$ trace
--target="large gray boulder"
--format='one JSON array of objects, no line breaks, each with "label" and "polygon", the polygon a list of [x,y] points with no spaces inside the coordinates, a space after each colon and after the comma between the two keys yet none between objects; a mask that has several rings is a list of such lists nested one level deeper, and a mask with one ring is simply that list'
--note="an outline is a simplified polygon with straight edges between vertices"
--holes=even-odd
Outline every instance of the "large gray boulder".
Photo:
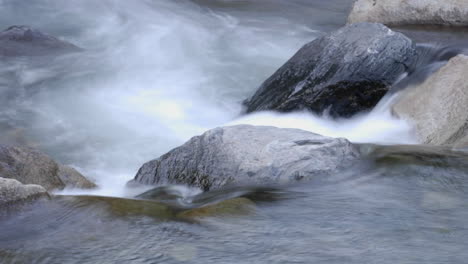
[{"label": "large gray boulder", "polygon": [[348,23],[365,22],[377,22],[389,25],[417,25],[421,24],[459,26],[464,26],[468,25],[468,0],[376,0],[357,0],[354,5],[348,19]]},{"label": "large gray boulder", "polygon": [[26,26],[11,26],[0,33],[0,56],[14,57],[19,56],[38,56],[58,54],[80,51],[80,49],[76,46],[70,43],[58,39],[52,36]]},{"label": "large gray boulder", "polygon": [[423,83],[414,87],[408,88],[402,92],[393,107],[393,112],[398,116],[406,120],[413,125],[415,132],[421,143],[436,145],[449,145],[461,147],[468,147],[468,57],[464,55],[459,55],[449,60],[448,63],[431,76]]},{"label": "large gray boulder", "polygon": [[417,55],[414,43],[404,35],[393,31],[381,24],[367,23],[359,23],[344,27],[332,33],[319,38],[305,45],[284,65],[262,84],[253,97],[245,102],[247,112],[251,112],[263,110],[276,110],[285,112],[289,111],[307,109],[320,114],[326,110],[334,117],[349,117],[359,112],[373,108],[386,93],[394,82],[415,62]]},{"label": "large gray boulder", "polygon": [[139,183],[152,185],[181,184],[199,187],[204,190],[216,189],[229,184],[254,184],[283,183],[318,177],[325,177],[331,174],[336,173],[351,166],[360,156],[358,149],[347,140],[326,137],[298,129],[283,129],[272,127],[240,125],[236,126],[216,128],[193,138],[183,145],[158,158],[143,165],[133,180]]},{"label": "large gray boulder", "polygon": [[59,164],[43,153],[33,149],[22,147],[13,147],[0,145],[0,175],[5,178],[15,179],[25,184],[36,184],[42,186],[47,190],[62,189],[66,187],[85,188],[91,188],[95,187],[95,184],[91,182],[78,172],[73,169]]},{"label": "large gray boulder", "polygon": [[10,204],[16,202],[34,199],[42,196],[46,196],[47,194],[46,190],[42,186],[36,185],[25,185],[18,181],[13,179],[1,178],[0,176],[0,206]]}]

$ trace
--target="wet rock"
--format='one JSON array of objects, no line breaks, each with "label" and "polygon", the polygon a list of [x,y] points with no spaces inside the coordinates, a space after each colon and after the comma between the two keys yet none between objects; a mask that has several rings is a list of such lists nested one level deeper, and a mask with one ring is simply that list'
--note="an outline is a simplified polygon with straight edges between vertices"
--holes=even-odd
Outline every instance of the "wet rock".
[{"label": "wet rock", "polygon": [[55,198],[64,202],[70,203],[77,207],[86,207],[91,206],[95,208],[104,208],[115,216],[121,217],[126,216],[144,215],[160,219],[170,219],[175,217],[175,210],[168,205],[156,201],[133,199],[98,196],[90,196],[57,196]]},{"label": "wet rock", "polygon": [[79,51],[81,49],[70,43],[58,39],[52,36],[26,26],[11,26],[0,33],[0,56],[12,57],[19,56],[38,56],[60,54]]},{"label": "wet rock", "polygon": [[283,129],[271,127],[240,125],[236,126],[216,128],[193,138],[183,145],[158,158],[143,165],[135,176],[134,181],[148,185],[182,184],[198,187],[206,191],[216,189],[226,185],[284,183],[311,179],[315,177],[325,177],[331,174],[336,173],[351,166],[360,156],[359,149],[346,140],[326,137],[309,132],[296,129]]},{"label": "wet rock", "polygon": [[394,114],[406,120],[414,126],[415,132],[421,143],[436,145],[448,145],[460,147],[468,147],[468,57],[464,55],[458,55],[450,60],[447,64],[440,69],[421,84],[404,90],[393,107]]},{"label": "wet rock", "polygon": [[386,93],[399,76],[416,60],[417,56],[414,43],[404,35],[393,31],[381,24],[367,23],[359,23],[344,27],[332,33],[319,38],[305,45],[283,66],[261,85],[257,92],[245,104],[248,112],[264,110],[276,110],[284,112],[307,109],[320,114],[327,110],[332,117],[349,117],[359,112],[373,108]]},{"label": "wet rock", "polygon": [[42,186],[47,190],[58,189],[62,189],[67,186],[80,188],[95,187],[95,185],[74,169],[58,164],[48,156],[34,149],[19,147],[13,147],[0,145],[0,174],[2,177],[15,179],[25,184],[36,184]]},{"label": "wet rock", "polygon": [[442,1],[432,0],[357,0],[354,5],[348,19],[348,23],[365,22],[377,22],[389,25],[421,25],[419,24],[436,25],[463,26],[468,25],[468,5],[466,0],[446,0]]},{"label": "wet rock", "polygon": [[43,196],[46,196],[47,194],[46,190],[42,186],[36,185],[25,185],[18,181],[13,179],[1,178],[0,176],[0,205],[10,204],[15,202],[29,200]]}]

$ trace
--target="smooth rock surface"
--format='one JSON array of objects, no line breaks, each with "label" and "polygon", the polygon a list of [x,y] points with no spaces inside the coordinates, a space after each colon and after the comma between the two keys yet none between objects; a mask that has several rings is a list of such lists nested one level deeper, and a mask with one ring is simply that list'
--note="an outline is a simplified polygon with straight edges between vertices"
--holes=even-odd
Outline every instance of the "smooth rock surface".
[{"label": "smooth rock surface", "polygon": [[246,101],[247,112],[251,112],[263,110],[276,110],[285,112],[297,110],[307,109],[320,114],[327,110],[332,117],[349,117],[359,112],[372,109],[386,93],[394,82],[415,62],[417,55],[414,43],[404,35],[393,31],[381,24],[369,23],[357,23],[340,29],[332,33],[314,40],[303,47],[283,66],[261,85],[253,97]]},{"label": "smooth rock surface", "polygon": [[360,156],[358,149],[346,139],[335,139],[296,129],[283,129],[272,127],[240,125],[236,126],[216,128],[193,138],[183,145],[156,159],[143,165],[133,180],[145,184],[155,185],[172,184],[181,184],[195,186],[207,191],[231,184],[260,184],[293,182],[318,177],[324,177],[350,167]]},{"label": "smooth rock surface", "polygon": [[42,186],[47,190],[58,189],[62,189],[67,186],[84,188],[91,187],[95,187],[95,185],[75,170],[59,164],[57,163],[48,156],[36,150],[28,148],[4,146],[0,145],[0,174],[2,177],[15,179],[25,184],[36,184]]},{"label": "smooth rock surface", "polygon": [[393,112],[398,116],[406,120],[412,124],[421,143],[436,145],[448,145],[464,147],[468,146],[468,57],[464,55],[458,55],[450,60],[447,64],[421,84],[403,91],[393,107]]},{"label": "smooth rock surface", "polygon": [[42,186],[36,185],[25,185],[18,181],[14,179],[0,178],[0,205],[10,204],[10,203],[32,199],[42,196],[48,195],[46,191]]},{"label": "smooth rock surface", "polygon": [[90,181],[75,169],[71,167],[62,165],[59,164],[58,176],[65,185],[67,187],[86,189],[89,189],[97,187],[94,183]]},{"label": "smooth rock surface", "polygon": [[417,25],[421,24],[434,25],[463,26],[468,25],[468,0],[380,0],[357,0],[354,5],[348,19],[348,23],[365,22],[377,22],[389,25]]},{"label": "smooth rock surface", "polygon": [[58,39],[52,36],[26,26],[11,26],[0,33],[0,56],[12,57],[21,56],[37,56],[58,54],[79,51],[80,49],[76,46],[72,44]]}]

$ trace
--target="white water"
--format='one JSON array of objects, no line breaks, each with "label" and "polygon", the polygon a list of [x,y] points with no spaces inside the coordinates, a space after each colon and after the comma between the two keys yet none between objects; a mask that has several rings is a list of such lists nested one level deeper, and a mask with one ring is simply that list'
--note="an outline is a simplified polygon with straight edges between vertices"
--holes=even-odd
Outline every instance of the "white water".
[{"label": "white water", "polygon": [[[135,174],[141,164],[161,155],[192,137],[217,126],[239,124],[269,125],[298,128],[333,137],[345,137],[354,142],[365,142],[389,144],[412,142],[408,126],[390,115],[388,104],[383,103],[372,112],[346,120],[332,120],[307,113],[280,114],[274,113],[259,113],[239,118],[241,101],[253,93],[258,86],[304,44],[317,37],[323,29],[302,23],[288,17],[282,17],[284,5],[266,12],[247,12],[239,3],[239,9],[212,9],[185,1],[84,1],[69,3],[64,1],[42,0],[28,5],[10,1],[0,1],[3,27],[13,24],[29,24],[67,40],[87,50],[84,54],[61,58],[43,65],[30,65],[26,62],[18,62],[16,75],[22,86],[37,84],[42,89],[30,97],[22,98],[8,118],[21,119],[23,111],[35,113],[27,126],[28,134],[37,146],[61,161],[76,167],[85,175],[96,181],[100,188],[91,192],[95,194],[120,196],[129,194],[124,186]],[[334,10],[317,10],[325,16],[334,15]],[[60,76],[59,80],[49,84],[51,76]],[[65,193],[84,193],[77,190],[64,190]],[[245,5],[256,5],[247,1]]]},{"label": "white water", "polygon": [[411,131],[411,127],[404,121],[397,118],[392,115],[390,110],[391,104],[397,95],[390,98],[384,98],[372,111],[355,116],[350,119],[333,119],[326,116],[321,116],[308,112],[302,112],[285,114],[272,112],[255,113],[230,122],[229,125],[244,124],[272,126],[284,128],[295,128],[310,131],[315,133],[332,137],[340,137],[345,138],[355,143],[401,144],[413,144],[418,143]]}]

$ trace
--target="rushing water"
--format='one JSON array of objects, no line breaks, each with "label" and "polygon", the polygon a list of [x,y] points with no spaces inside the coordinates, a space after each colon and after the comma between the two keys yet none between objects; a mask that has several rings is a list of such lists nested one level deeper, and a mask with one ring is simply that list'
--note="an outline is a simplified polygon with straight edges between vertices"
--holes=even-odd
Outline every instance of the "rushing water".
[{"label": "rushing water", "polygon": [[84,53],[60,57],[50,61],[19,59],[2,63],[0,73],[2,84],[2,110],[0,121],[10,129],[4,142],[19,141],[35,145],[62,162],[75,166],[105,189],[101,193],[120,195],[123,184],[133,176],[142,163],[160,155],[190,138],[211,128],[231,122],[241,112],[241,101],[251,95],[260,84],[304,44],[321,34],[343,25],[351,1],[333,1],[329,3],[302,1],[164,1],[83,1],[75,2],[50,0],[32,1],[1,1],[0,26],[6,27],[13,24],[27,24],[67,40],[85,49]]},{"label": "rushing water", "polygon": [[[393,94],[383,99],[375,109],[348,120],[335,120],[305,112],[288,114],[264,113],[240,116],[242,100],[252,94],[259,85],[305,43],[344,24],[352,0],[206,0],[70,1],[48,0],[26,1],[0,0],[0,28],[18,24],[30,25],[82,47],[86,51],[52,58],[19,58],[0,61],[0,143],[31,144],[60,161],[73,166],[98,183],[100,188],[94,191],[66,190],[48,200],[42,200],[24,206],[21,210],[3,211],[0,215],[0,263],[465,263],[467,258],[468,216],[468,154],[446,149],[396,145],[416,143],[408,125],[392,116],[389,109]],[[148,196],[127,199],[144,190],[127,190],[124,183],[132,178],[141,164],[162,154],[193,136],[217,126],[240,123],[299,128],[334,137],[344,137],[360,144],[367,158],[344,173],[298,186],[249,186],[203,194],[183,186],[162,187]],[[420,49],[427,53],[410,75],[395,85],[395,91],[422,80],[456,52],[463,52],[467,34],[404,29],[419,41]],[[456,39],[439,43],[436,36],[446,40],[447,33]]]}]

